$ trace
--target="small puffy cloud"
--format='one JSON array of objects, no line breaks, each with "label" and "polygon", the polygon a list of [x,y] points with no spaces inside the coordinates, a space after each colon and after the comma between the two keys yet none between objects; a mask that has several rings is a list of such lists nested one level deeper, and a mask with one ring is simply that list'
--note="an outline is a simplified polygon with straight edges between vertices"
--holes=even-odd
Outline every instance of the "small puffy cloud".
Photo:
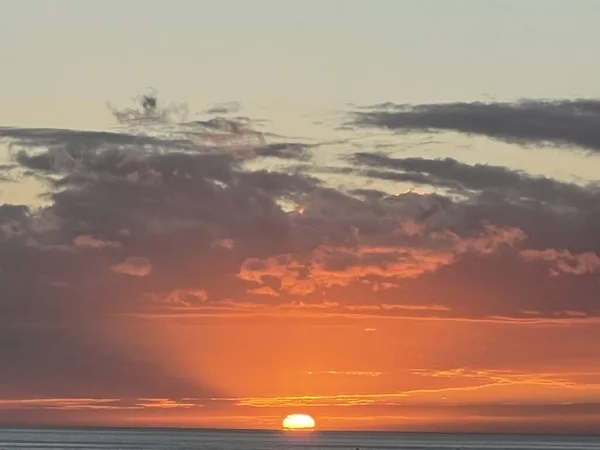
[{"label": "small puffy cloud", "polygon": [[240,104],[236,102],[228,102],[224,103],[217,104],[208,109],[205,113],[213,115],[216,114],[230,114],[239,112],[241,108]]},{"label": "small puffy cloud", "polygon": [[224,238],[216,241],[213,243],[213,247],[218,247],[223,248],[228,250],[232,250],[235,246],[235,241],[232,239],[228,238]]},{"label": "small puffy cloud", "polygon": [[110,267],[112,271],[120,274],[141,277],[149,276],[152,270],[152,266],[149,260],[145,258],[141,257],[128,257],[123,261]]},{"label": "small puffy cloud", "polygon": [[209,297],[207,291],[203,289],[198,289],[194,290],[175,290],[171,292],[166,296],[155,296],[167,305],[189,307],[205,303]]},{"label": "small puffy cloud", "polygon": [[561,274],[576,275],[582,275],[600,273],[600,259],[596,253],[588,252],[578,254],[574,254],[567,250],[548,249],[542,250],[536,250],[528,249],[520,252],[520,257],[526,261],[542,261],[547,263],[551,266],[550,271],[551,275],[556,276]]}]

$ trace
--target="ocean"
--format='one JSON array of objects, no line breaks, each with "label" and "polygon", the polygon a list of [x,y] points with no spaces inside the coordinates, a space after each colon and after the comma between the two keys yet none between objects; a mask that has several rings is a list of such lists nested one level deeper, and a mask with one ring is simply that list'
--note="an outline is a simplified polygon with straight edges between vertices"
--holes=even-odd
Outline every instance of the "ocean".
[{"label": "ocean", "polygon": [[223,430],[128,429],[52,428],[37,429],[5,428],[0,430],[0,449],[87,450],[163,450],[262,450],[311,449],[364,450],[407,449],[498,450],[502,449],[543,450],[581,450],[600,449],[600,437],[512,435],[429,434],[374,432],[342,432],[324,431],[302,432]]}]

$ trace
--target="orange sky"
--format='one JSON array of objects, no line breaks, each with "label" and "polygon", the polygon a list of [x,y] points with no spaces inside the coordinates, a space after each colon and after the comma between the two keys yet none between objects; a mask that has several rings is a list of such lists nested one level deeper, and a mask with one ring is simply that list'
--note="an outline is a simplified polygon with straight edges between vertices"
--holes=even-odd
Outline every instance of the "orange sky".
[{"label": "orange sky", "polygon": [[[361,317],[304,316],[300,313],[284,317],[249,316],[232,318],[148,319],[124,319],[118,325],[123,330],[135,330],[134,336],[113,335],[116,342],[126,338],[134,352],[151,355],[149,359],[168,368],[169,374],[186,382],[186,396],[176,395],[166,398],[107,398],[9,399],[0,402],[1,417],[9,422],[163,426],[278,428],[284,415],[296,412],[312,414],[323,429],[492,430],[514,431],[525,429],[553,431],[557,423],[563,430],[576,430],[595,423],[598,414],[594,406],[600,399],[600,382],[593,341],[598,332],[597,324],[540,324]],[[141,378],[148,375],[142,372],[134,375]]]}]

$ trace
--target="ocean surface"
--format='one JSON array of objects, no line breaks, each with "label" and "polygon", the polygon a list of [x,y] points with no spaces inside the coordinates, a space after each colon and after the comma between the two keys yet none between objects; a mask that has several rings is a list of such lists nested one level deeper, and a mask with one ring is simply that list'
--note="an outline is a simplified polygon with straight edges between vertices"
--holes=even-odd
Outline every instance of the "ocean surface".
[{"label": "ocean surface", "polygon": [[425,449],[480,450],[490,449],[581,450],[600,449],[600,437],[502,435],[430,434],[370,432],[327,432],[321,431],[299,432],[221,430],[122,429],[103,429],[47,428],[41,429],[5,428],[0,430],[0,450],[14,449],[75,450],[81,449],[142,450],[166,449],[171,450],[235,450],[336,449],[340,450],[395,449]]}]

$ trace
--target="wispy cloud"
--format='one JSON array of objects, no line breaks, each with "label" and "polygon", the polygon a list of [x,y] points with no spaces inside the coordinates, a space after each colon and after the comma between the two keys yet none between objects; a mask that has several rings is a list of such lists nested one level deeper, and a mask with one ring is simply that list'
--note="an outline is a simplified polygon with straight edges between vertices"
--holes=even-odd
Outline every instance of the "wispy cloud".
[{"label": "wispy cloud", "polygon": [[128,257],[123,261],[115,265],[111,266],[111,270],[117,273],[133,276],[139,276],[141,277],[150,275],[152,270],[152,266],[149,260],[145,258],[141,257]]},{"label": "wispy cloud", "polygon": [[401,131],[452,131],[469,134],[481,135],[511,143],[566,146],[577,147],[595,152],[600,150],[600,101],[596,99],[550,100],[525,100],[518,102],[483,102],[410,105],[383,104],[355,113],[354,125],[377,127]]}]

